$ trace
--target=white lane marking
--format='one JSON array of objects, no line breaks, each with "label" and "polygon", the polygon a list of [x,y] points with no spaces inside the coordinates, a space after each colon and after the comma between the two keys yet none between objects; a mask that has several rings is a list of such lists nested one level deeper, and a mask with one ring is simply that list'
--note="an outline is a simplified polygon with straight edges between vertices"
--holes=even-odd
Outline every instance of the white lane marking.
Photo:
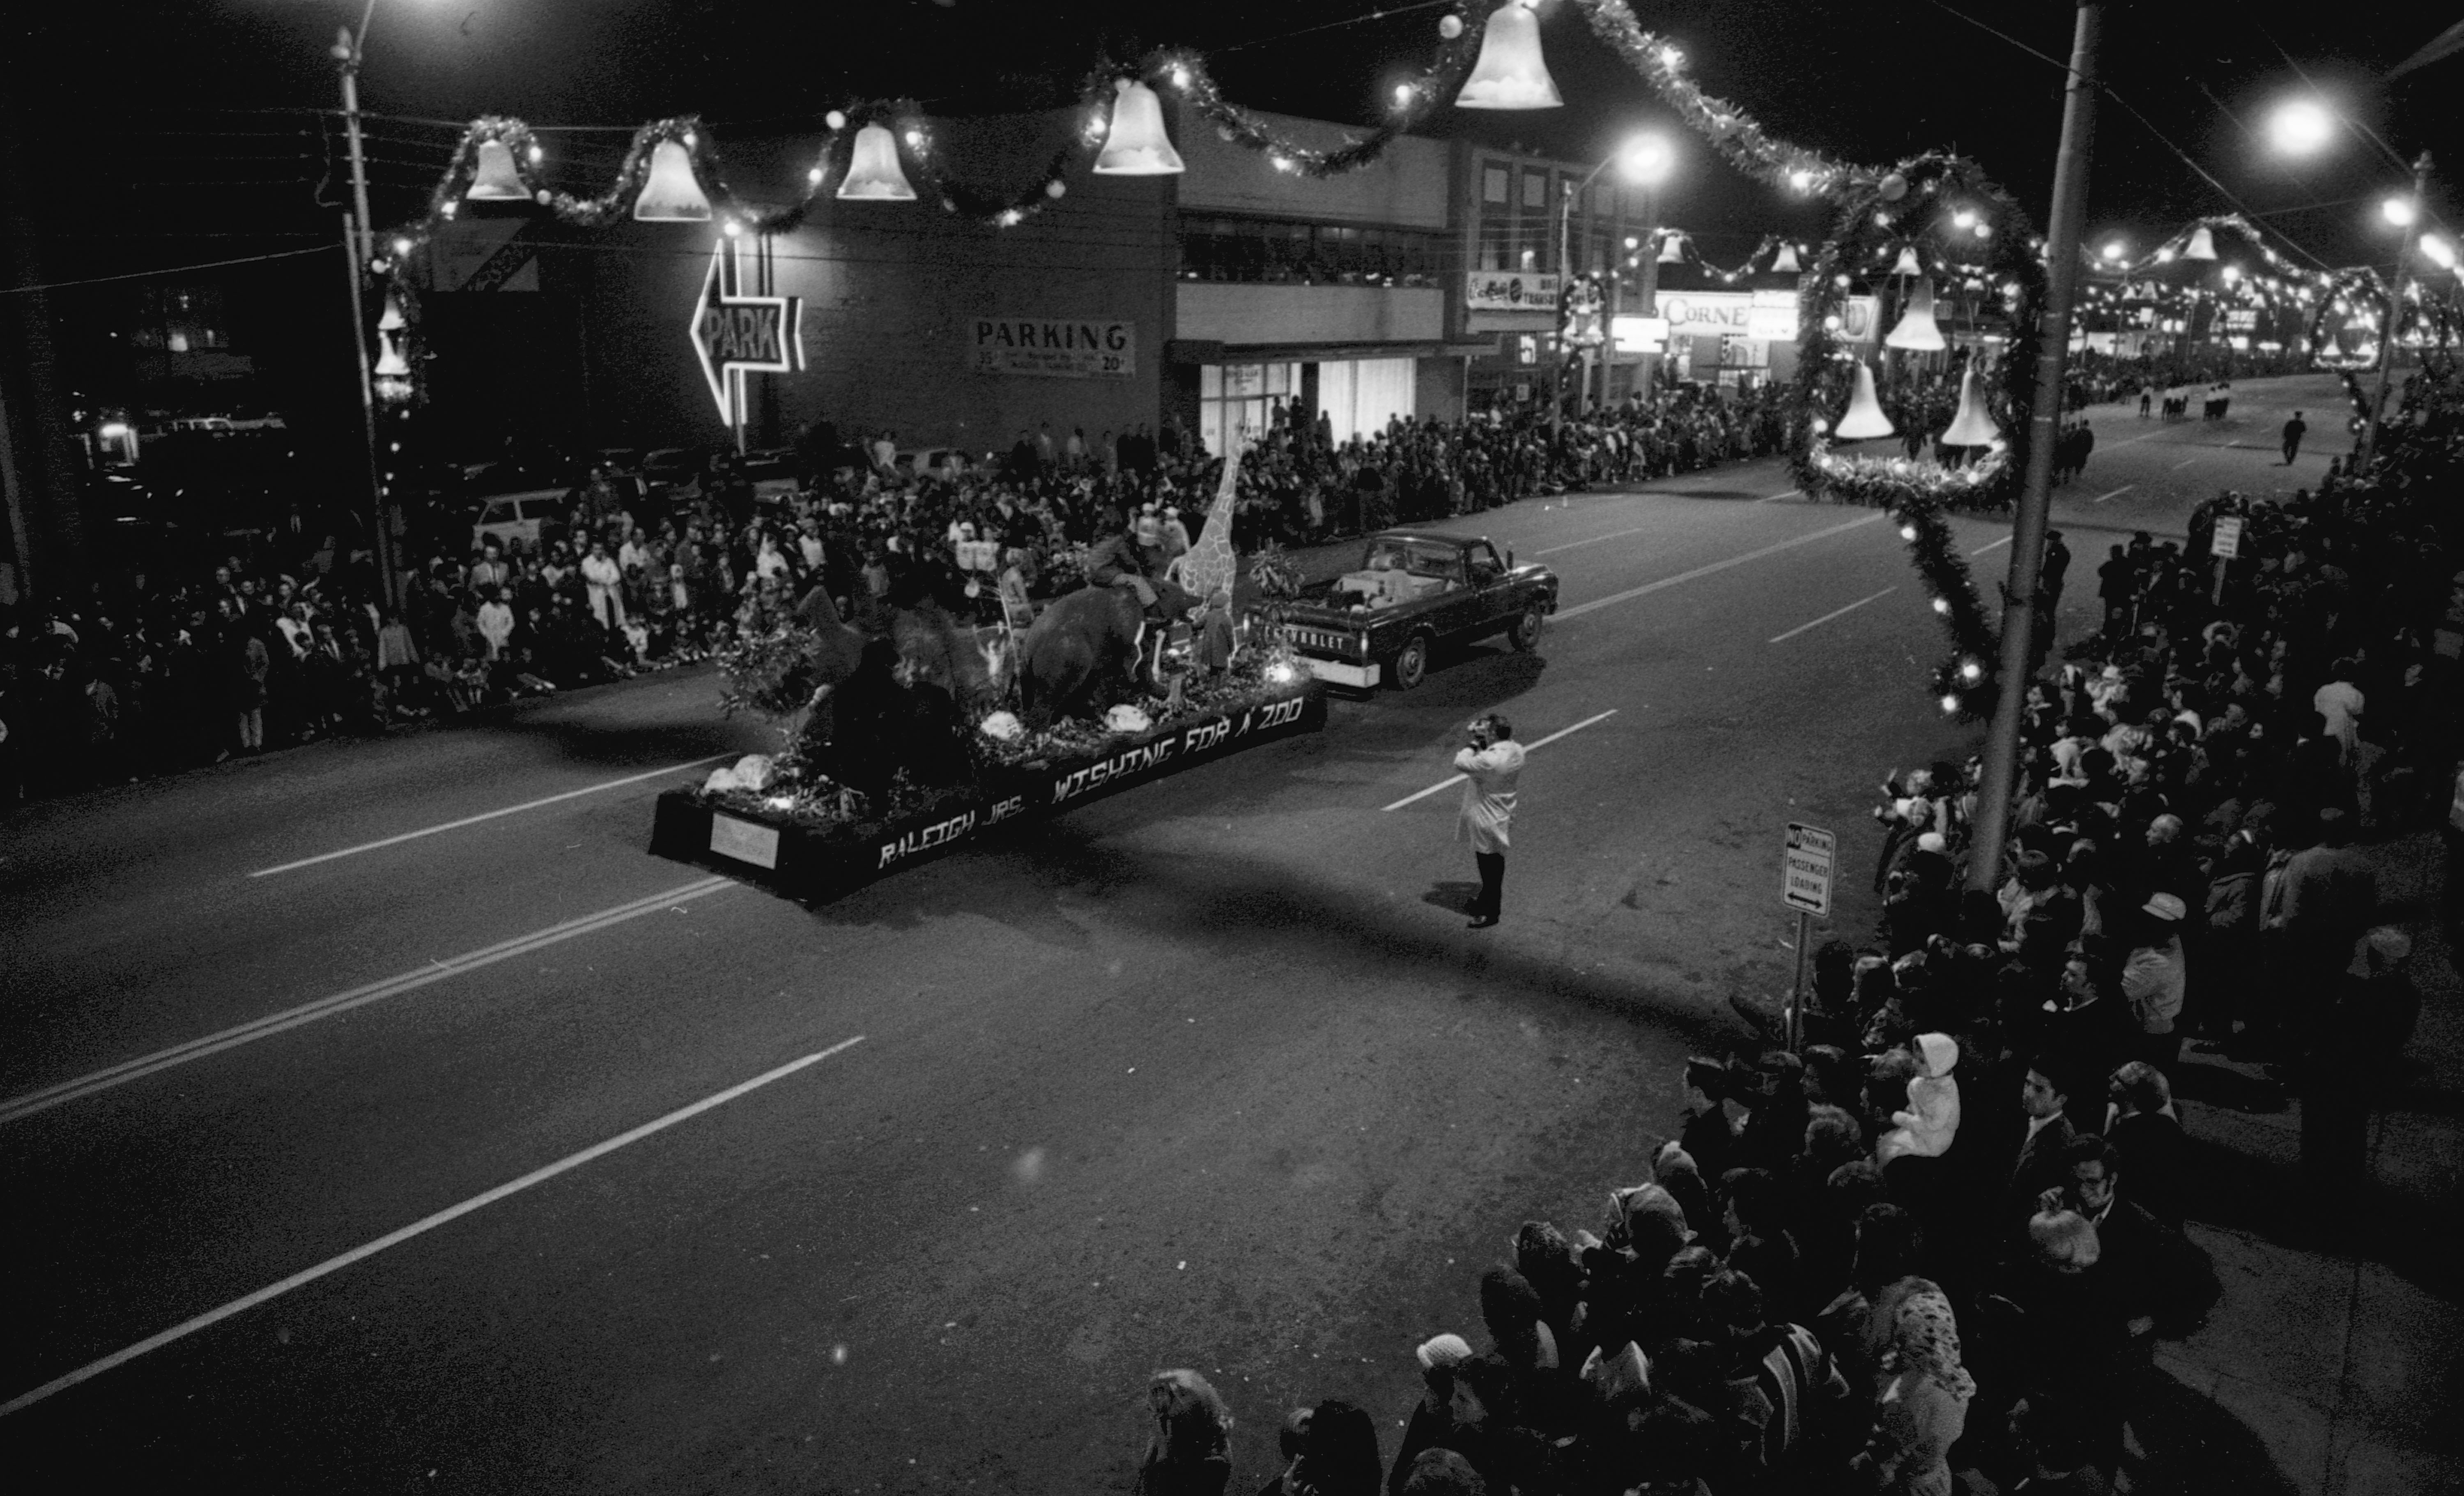
[{"label": "white lane marking", "polygon": [[820,1063],[865,1041],[861,1034],[785,1064],[499,1185],[87,1364],[0,1405],[0,1417],[10,1416],[157,1350],[539,1184],[551,1179]]},{"label": "white lane marking", "polygon": [[[1617,709],[1610,709],[1568,727],[1526,746],[1528,752],[1540,748],[1616,715]],[[1457,774],[1436,784],[1381,807],[1382,811],[1392,811],[1412,803],[1464,781],[1467,776]]]},{"label": "white lane marking", "polygon": [[1801,491],[1794,489],[1782,493],[1769,495],[1757,500],[1757,502],[1768,503],[1801,496]]},{"label": "white lane marking", "polygon": [[1896,590],[1895,586],[1889,587],[1815,619],[1770,639],[1767,643],[1775,645],[1863,606]]},{"label": "white lane marking", "polygon": [[11,1123],[161,1071],[431,984],[737,885],[726,876],[713,875],[450,958],[432,960],[412,970],[252,1021],[0,1102],[0,1124]]},{"label": "white lane marking", "polygon": [[1970,558],[1984,555],[2012,543],[2012,537],[2007,535],[1969,553]]},{"label": "white lane marking", "polygon": [[1554,617],[1561,622],[1589,612],[1707,576],[1789,549],[1878,521],[1886,517],[1879,510],[1853,520],[1771,544],[1664,579],[1560,610]]},{"label": "white lane marking", "polygon": [[723,753],[591,785],[547,797],[257,870],[249,874],[253,879],[274,875],[535,809],[551,804],[679,772],[721,759],[739,757],[733,753]]},{"label": "white lane marking", "polygon": [[2127,438],[2112,444],[2113,446],[2129,445],[2147,440],[2163,432],[2159,429],[2146,432],[2135,437]]},{"label": "white lane marking", "polygon": [[2091,502],[2101,504],[2131,491],[2136,488],[2137,484],[2126,484],[2097,497]]},{"label": "white lane marking", "polygon": [[1535,557],[1551,555],[1597,542],[1642,533],[1654,526],[1643,526],[1617,531],[1532,552]]},{"label": "white lane marking", "polygon": [[2178,471],[2191,465],[2201,459],[2195,455],[2173,465],[2171,471]]}]

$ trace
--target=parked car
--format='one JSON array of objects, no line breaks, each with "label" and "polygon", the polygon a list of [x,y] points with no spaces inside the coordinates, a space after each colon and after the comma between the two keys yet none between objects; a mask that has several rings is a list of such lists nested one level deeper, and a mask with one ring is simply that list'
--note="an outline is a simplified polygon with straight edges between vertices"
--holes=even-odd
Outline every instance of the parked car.
[{"label": "parked car", "polygon": [[535,552],[551,540],[561,538],[572,502],[569,489],[548,488],[495,495],[480,501],[473,524],[472,544],[475,550],[492,539],[508,548],[517,539],[528,550]]},{"label": "parked car", "polygon": [[895,453],[894,465],[899,473],[919,477],[928,475],[954,479],[970,472],[977,466],[976,461],[962,449],[940,447],[902,449]]},{"label": "parked car", "polygon": [[733,473],[750,485],[755,505],[761,507],[776,506],[799,490],[800,481],[794,472],[794,453],[784,450],[757,450],[737,458],[732,465]]},{"label": "parked car", "polygon": [[655,449],[643,455],[641,467],[645,476],[652,483],[670,486],[683,485],[696,477],[703,472],[707,462],[707,454],[698,449],[685,448]]},{"label": "parked car", "polygon": [[1535,649],[1547,615],[1557,611],[1559,583],[1552,572],[1537,563],[1516,565],[1509,551],[1502,558],[1486,538],[1416,529],[1393,529],[1367,538],[1359,569],[1306,590],[1299,600],[1263,604],[1251,612],[1253,631],[1291,644],[1316,678],[1366,691],[1384,683],[1408,691],[1421,683],[1437,650],[1503,633],[1517,651]]}]

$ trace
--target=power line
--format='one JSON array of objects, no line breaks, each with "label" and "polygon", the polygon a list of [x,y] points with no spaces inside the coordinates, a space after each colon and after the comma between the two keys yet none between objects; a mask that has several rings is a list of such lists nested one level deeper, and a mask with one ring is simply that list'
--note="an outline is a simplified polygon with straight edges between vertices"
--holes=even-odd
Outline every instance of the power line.
[{"label": "power line", "polygon": [[105,283],[176,275],[245,264],[332,253],[341,246],[334,244],[110,275],[1,288],[0,295],[23,294]]}]

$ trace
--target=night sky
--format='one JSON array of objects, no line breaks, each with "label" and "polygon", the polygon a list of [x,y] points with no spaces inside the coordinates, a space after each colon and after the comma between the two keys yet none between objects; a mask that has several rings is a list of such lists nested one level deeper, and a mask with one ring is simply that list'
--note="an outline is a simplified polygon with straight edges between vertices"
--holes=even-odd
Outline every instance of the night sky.
[{"label": "night sky", "polygon": [[[363,89],[372,125],[380,220],[413,213],[465,119],[483,112],[514,113],[540,125],[627,127],[658,113],[700,112],[724,138],[816,131],[821,113],[854,97],[911,95],[946,113],[1063,104],[1098,61],[1170,41],[1201,48],[1241,102],[1339,120],[1370,120],[1397,70],[1426,56],[1445,7],[1404,6],[1375,21],[1369,0],[1269,0],[1187,7],[1144,0],[877,0],[873,3],[773,5],[745,0],[379,0]],[[17,134],[67,212],[45,224],[52,275],[84,265],[182,263],[253,235],[324,233],[345,194],[337,133],[312,113],[337,101],[325,47],[361,7],[333,0],[164,0],[16,8],[13,100],[36,114]],[[2104,72],[2118,92],[2234,194],[2333,264],[2394,252],[2368,201],[2399,179],[2387,161],[2353,141],[2299,174],[2269,158],[2251,135],[2268,101],[2298,82],[2287,53],[2405,152],[2453,144],[2461,56],[2383,87],[2374,80],[2451,19],[2425,7],[2108,5]],[[1853,159],[1877,160],[1945,144],[1975,156],[2041,220],[2058,120],[2058,70],[1925,0],[1639,4],[1641,21],[1685,47],[1694,75],[1783,134]],[[1549,0],[1542,10],[1549,60],[1570,107],[1542,115],[1440,115],[1433,125],[1588,159],[1660,112],[1641,84],[1593,38],[1570,0]],[[2090,225],[2154,235],[2232,206],[2139,121],[2108,104],[2100,130]],[[1815,230],[1820,216],[1741,181],[1693,141],[1670,210],[1716,252],[1730,233],[1740,251],[1766,229]],[[2066,55],[2072,7],[2044,0],[1976,0],[1960,8],[2044,53]],[[614,128],[561,135],[553,166],[561,187],[596,187],[626,139]]]}]

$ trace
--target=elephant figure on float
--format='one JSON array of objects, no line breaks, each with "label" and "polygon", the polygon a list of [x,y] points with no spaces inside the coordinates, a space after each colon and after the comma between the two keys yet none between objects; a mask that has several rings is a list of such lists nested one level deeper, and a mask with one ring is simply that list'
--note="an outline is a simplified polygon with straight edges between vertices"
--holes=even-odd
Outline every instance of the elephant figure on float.
[{"label": "elephant figure on float", "polygon": [[1149,618],[1133,590],[1122,586],[1089,585],[1052,600],[1036,618],[1019,642],[1014,664],[1023,711],[1029,722],[1040,727],[1059,715],[1092,715],[1119,698],[1161,693],[1155,682],[1156,662],[1171,624],[1188,614],[1202,600],[1170,581],[1156,583],[1160,620]]},{"label": "elephant figure on float", "polygon": [[[1014,645],[1006,629],[959,624],[939,601],[927,595],[910,605],[886,610],[887,637],[915,679],[942,689],[957,705],[975,715],[990,709],[1006,695],[1013,676]],[[799,604],[796,616],[812,631],[807,690],[814,695],[843,684],[858,668],[868,642],[877,637],[843,622],[825,587],[815,585]]]}]

